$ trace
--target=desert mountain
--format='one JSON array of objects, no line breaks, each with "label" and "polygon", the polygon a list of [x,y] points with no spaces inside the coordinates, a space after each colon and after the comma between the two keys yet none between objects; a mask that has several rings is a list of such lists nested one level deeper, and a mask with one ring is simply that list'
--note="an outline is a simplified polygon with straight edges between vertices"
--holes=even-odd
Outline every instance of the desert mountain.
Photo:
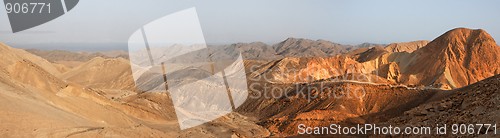
[{"label": "desert mountain", "polygon": [[[261,42],[243,43],[237,43],[229,45],[208,45],[206,49],[201,50],[192,52],[187,54],[181,59],[184,60],[189,61],[206,60],[206,55],[209,55],[210,58],[214,60],[220,60],[233,59],[241,53],[244,59],[249,60],[277,60],[286,57],[328,57],[337,55],[343,53],[347,53],[348,51],[353,49],[353,47],[348,45],[343,45],[323,40],[314,40],[294,38],[289,38],[279,43],[271,46]],[[164,53],[169,53],[169,51],[177,51],[171,49],[179,49],[187,47],[183,45],[175,44],[177,45],[171,45],[169,49],[165,49]]]},{"label": "desert mountain", "polygon": [[125,51],[116,51],[96,52],[75,52],[59,50],[45,50],[31,49],[27,49],[26,51],[43,58],[46,59],[51,62],[64,61],[80,61],[85,62],[97,57],[108,58],[115,58],[119,57],[126,58],[128,53]]},{"label": "desert mountain", "polygon": [[99,57],[97,57],[89,61],[68,71],[61,75],[61,78],[90,88],[107,89],[133,90],[135,89],[135,85],[130,68],[130,63],[128,60],[121,58],[110,58],[106,59]]},{"label": "desert mountain", "polygon": [[346,55],[351,57],[357,61],[362,63],[368,61],[373,60],[385,54],[391,53],[404,52],[410,53],[427,45],[428,41],[422,40],[420,41],[405,42],[397,43],[392,43],[386,46],[375,45],[370,47],[363,47],[353,50],[346,54]]},{"label": "desert mountain", "polygon": [[[496,63],[500,60],[500,48],[489,34],[483,30],[474,30],[463,28],[458,28],[449,31],[430,42],[425,46],[410,53],[411,51],[387,53],[375,59],[363,63],[365,67],[379,68],[396,63],[394,69],[400,71],[397,82],[408,85],[422,85],[435,87],[445,89],[452,89],[462,87],[499,73],[498,69],[500,65]],[[418,46],[426,42],[417,41],[409,44],[414,44],[412,47]],[[393,49],[395,45],[390,45],[385,49]],[[384,71],[378,73],[386,74]],[[394,48],[397,49],[405,49],[403,48]]]},{"label": "desert mountain", "polygon": [[343,53],[347,53],[350,47],[352,46],[343,45],[323,40],[318,40],[316,41],[307,39],[291,38],[286,39],[286,40],[274,45],[273,46],[276,51],[277,54],[286,57],[327,57],[332,56]]},{"label": "desert mountain", "polygon": [[[473,119],[469,114],[457,112],[466,108],[471,108],[464,111],[471,114],[481,114],[494,105],[497,89],[498,76],[467,87],[450,91],[442,91],[424,88],[420,89],[382,85],[361,84],[346,82],[338,83],[321,80],[336,75],[322,70],[346,69],[342,66],[351,66],[353,73],[370,73],[377,72],[377,75],[390,81],[408,85],[413,84],[446,88],[442,86],[449,84],[450,80],[457,80],[451,76],[472,76],[476,77],[485,76],[490,77],[498,73],[498,47],[493,39],[484,30],[474,30],[459,28],[449,31],[423,47],[419,46],[427,42],[412,42],[407,45],[392,44],[384,48],[376,47],[368,48],[383,52],[379,56],[362,63],[348,58],[319,58],[315,57],[309,58],[286,58],[262,66],[263,70],[257,70],[256,73],[275,81],[280,80],[287,83],[274,84],[273,87],[279,87],[287,96],[274,100],[258,99],[245,105],[240,109],[243,113],[253,107],[253,111],[263,111],[255,114],[262,117],[262,122],[258,123],[268,128],[275,136],[292,136],[296,134],[298,124],[306,124],[306,126],[327,126],[332,123],[348,125],[359,123],[381,123],[393,117],[398,117],[391,122],[404,125],[412,122],[417,125],[425,123],[436,123],[428,120],[444,120],[446,124],[463,123],[462,118]],[[339,94],[342,90],[350,92],[357,90],[366,90],[367,96],[357,99],[328,99],[328,93],[334,93]],[[476,120],[471,122],[489,121],[493,123],[497,122],[495,111],[487,114],[481,121]],[[289,88],[293,84],[304,80],[295,80],[289,78],[310,78],[315,81]],[[325,85],[334,88],[344,88],[339,91],[322,91],[316,88],[320,85]],[[449,85],[452,88],[462,87],[485,78],[480,78],[475,81],[467,79],[465,84],[455,85]],[[409,100],[409,102],[399,102],[393,106],[384,102]],[[449,65],[459,69],[465,69],[465,71],[455,70],[451,73]],[[467,105],[455,105],[456,101],[460,103],[464,98]],[[302,71],[309,73],[310,77],[301,77]],[[437,68],[449,67],[444,73]],[[334,65],[342,61],[350,61],[345,64]],[[483,105],[482,99],[491,99]],[[310,101],[306,101],[311,95],[315,98]],[[290,68],[299,73],[289,73]],[[395,91],[400,91],[400,94],[392,95]],[[443,81],[438,78],[450,78]],[[434,104],[428,104],[436,101],[442,101]],[[442,119],[442,115],[450,117]],[[374,104],[378,108],[371,108]],[[384,93],[385,89],[390,93]],[[397,99],[386,99],[382,97]],[[296,89],[303,90],[297,92]],[[398,99],[401,96],[406,97]]]},{"label": "desert mountain", "polygon": [[463,28],[458,28],[447,32],[434,40],[424,47],[412,53],[413,61],[408,67],[407,69],[402,71],[403,74],[412,74],[419,78],[420,84],[429,85],[447,85],[453,88],[463,87],[500,73],[500,64],[497,63],[500,61],[500,49],[492,37],[485,30],[474,30]]},{"label": "desert mountain", "polygon": [[209,47],[210,53],[212,59],[233,59],[234,57],[238,57],[238,54],[242,54],[243,58],[248,60],[252,59],[267,60],[274,60],[282,58],[282,56],[281,55],[277,55],[272,47],[264,43],[260,42],[254,42],[252,43],[238,43],[229,45],[217,46],[211,46]]},{"label": "desert mountain", "polygon": [[[121,58],[128,59],[128,52],[123,50],[113,50],[109,51],[106,51],[94,53],[92,54],[99,54],[99,53],[107,57],[112,58]],[[82,53],[85,54],[87,53]]]},{"label": "desert mountain", "polygon": [[[419,41],[404,43],[395,43],[385,47],[373,47],[364,51],[351,52],[347,54],[328,58],[319,57],[301,58],[286,58],[272,62],[261,68],[256,73],[272,78],[273,81],[290,82],[304,82],[304,79],[313,80],[319,80],[344,74],[357,73],[368,75],[375,75],[400,84],[409,85],[419,85],[428,86],[445,89],[452,89],[465,86],[500,73],[499,69],[500,49],[490,35],[483,30],[473,30],[462,28],[458,28],[450,31],[437,38],[425,46],[426,41]],[[334,69],[338,73],[330,73]],[[345,72],[349,66],[350,72]],[[292,78],[301,78],[299,79],[290,79]]]},{"label": "desert mountain", "polygon": [[42,58],[33,55],[23,50],[17,49],[12,48],[0,43],[0,56],[3,60],[0,61],[0,68],[10,79],[26,84],[30,85],[37,88],[50,91],[59,89],[65,85],[65,84],[54,76],[62,74],[61,73],[57,66]]},{"label": "desert mountain", "polygon": [[31,49],[27,49],[26,51],[43,58],[53,63],[56,63],[64,65],[70,68],[76,67],[77,66],[92,59],[97,57],[106,58],[117,58],[119,57],[124,58],[128,58],[128,53],[125,51],[114,51],[98,52],[92,53],[94,52],[75,52],[59,50],[43,50]]},{"label": "desert mountain", "polygon": [[[331,78],[354,73],[367,78],[376,78],[372,81],[381,83],[392,82],[397,83],[401,79],[406,79],[410,77],[401,76],[399,65],[395,62],[405,62],[406,58],[410,58],[409,53],[424,46],[428,41],[419,41],[399,43],[393,43],[387,46],[376,44],[365,43],[356,49],[349,49],[351,47],[320,40],[315,41],[304,39],[289,38],[281,43],[276,45],[277,51],[290,51],[302,53],[309,53],[309,55],[318,55],[320,56],[308,57],[304,55],[297,57],[293,56],[270,62],[252,71],[254,75],[259,74],[267,77],[274,82],[305,82]],[[331,48],[325,48],[337,52],[325,52],[330,54],[326,54],[318,51],[329,51],[327,50],[321,50],[326,47],[318,46],[322,43],[330,43],[325,45]],[[309,52],[300,52],[296,49],[305,49]],[[377,76],[387,79],[379,79]],[[286,55],[285,52],[279,55]],[[347,54],[345,50],[350,50]]]},{"label": "desert mountain", "polygon": [[[494,123],[498,120],[495,115],[496,111],[490,112],[482,119],[474,119],[470,114],[480,114],[493,107],[498,91],[496,84],[498,80],[498,76],[486,80],[473,85],[466,86],[498,74],[500,49],[490,35],[483,30],[474,30],[462,28],[458,28],[449,31],[422,47],[427,42],[422,41],[399,44],[392,44],[384,48],[380,47],[373,47],[356,55],[370,55],[374,52],[376,56],[362,56],[368,59],[361,63],[347,57],[340,56],[328,58],[313,57],[309,58],[287,58],[264,65],[252,75],[261,74],[261,78],[269,78],[274,85],[266,87],[277,87],[285,96],[273,100],[257,99],[244,105],[241,111],[246,113],[252,107],[257,108],[249,111],[263,111],[255,114],[261,118],[260,124],[266,127],[276,136],[292,136],[296,134],[298,124],[306,124],[306,126],[327,126],[332,123],[348,125],[360,123],[381,123],[395,117],[392,122],[404,125],[411,122],[416,124],[437,123],[429,120],[441,120],[448,124],[464,123],[462,117],[475,122],[487,121]],[[371,83],[332,81],[324,79],[340,75],[325,71],[337,70],[341,70],[339,74],[372,74],[391,82],[410,86],[415,85],[430,86],[445,89],[456,89],[451,91],[444,91],[432,89],[425,87],[411,88],[387,85],[387,81],[375,86]],[[345,99],[328,99],[329,93],[340,94],[339,92],[356,92],[356,90],[366,90],[367,94],[363,98]],[[321,86],[341,89],[329,91],[329,88],[325,91],[314,88]],[[352,72],[348,73],[342,73],[345,67],[350,67]],[[294,78],[307,78],[308,80],[298,80]],[[490,99],[485,104],[483,99]],[[296,85],[299,87],[290,87],[289,85]],[[297,73],[290,73],[290,69]],[[277,92],[271,91],[274,96]],[[399,101],[396,104],[390,101]],[[462,110],[468,113],[457,112]],[[449,116],[444,119],[440,116]],[[457,102],[463,105],[455,105]],[[466,102],[465,106],[460,102]],[[430,102],[442,101],[435,103]]]},{"label": "desert mountain", "polygon": [[354,46],[357,48],[370,48],[378,46],[382,47],[386,47],[387,45],[386,44],[382,44],[370,43],[364,43]]},{"label": "desert mountain", "polygon": [[[105,96],[108,91],[97,90],[85,87],[75,83],[65,81],[52,74],[59,74],[51,63],[39,57],[30,54],[26,51],[13,48],[0,44],[0,57],[6,60],[0,61],[0,111],[0,123],[0,134],[5,136],[20,137],[93,137],[97,135],[107,137],[139,137],[145,134],[152,137],[162,137],[169,136],[180,137],[192,135],[210,135],[214,136],[221,135],[229,136],[234,135],[246,136],[255,135],[268,136],[268,131],[236,113],[231,116],[218,119],[208,124],[180,132],[169,96],[165,93],[147,93],[126,95],[118,98],[110,98]],[[116,65],[123,59],[113,60],[106,60],[98,58],[81,67],[96,67],[96,64],[102,64]],[[236,127],[235,123],[240,124],[245,124],[246,128],[255,132],[250,134],[242,129]],[[214,126],[219,126],[215,131],[204,131]],[[67,74],[83,75],[76,71]],[[85,76],[79,76],[85,79],[93,79]],[[93,72],[104,71],[94,69]]]},{"label": "desert mountain", "polygon": [[[58,131],[69,134],[91,128],[88,127],[78,128],[80,126],[91,126],[108,124],[126,124],[130,123],[130,119],[128,119],[114,110],[107,110],[102,104],[104,100],[96,93],[92,91],[88,91],[81,87],[74,85],[70,85],[56,77],[53,73],[57,73],[49,62],[31,54],[23,50],[16,49],[1,45],[0,49],[0,54],[4,60],[0,63],[1,77],[0,85],[2,101],[0,108],[4,114],[0,118],[3,123],[1,126],[4,133],[14,136],[59,136]],[[117,115],[112,119],[105,114],[112,113]],[[100,122],[97,120],[107,120],[107,123]],[[8,132],[8,129],[17,130],[13,132]],[[86,105],[83,107],[78,105]],[[47,132],[55,132],[51,134]]]},{"label": "desert mountain", "polygon": [[385,47],[385,50],[389,52],[405,52],[412,53],[412,52],[421,48],[425,46],[430,42],[425,40],[421,40],[419,41],[406,42],[398,43],[392,43]]},{"label": "desert mountain", "polygon": [[5,57],[3,61],[6,64],[10,64],[8,63],[19,61],[21,60],[30,61],[35,64],[39,66],[50,73],[53,74],[57,75],[61,73],[56,65],[52,64],[51,64],[45,59],[38,56],[35,56],[30,53],[23,50],[11,48],[6,45],[2,43],[0,43],[0,49],[3,54],[1,55],[0,56]]},{"label": "desert mountain", "polygon": [[361,54],[373,48],[378,47],[385,47],[388,45],[381,44],[367,43],[363,43],[361,44],[354,46],[356,47],[352,47],[348,50],[350,51],[344,54],[344,55],[352,58],[358,60],[358,59],[360,55]]}]

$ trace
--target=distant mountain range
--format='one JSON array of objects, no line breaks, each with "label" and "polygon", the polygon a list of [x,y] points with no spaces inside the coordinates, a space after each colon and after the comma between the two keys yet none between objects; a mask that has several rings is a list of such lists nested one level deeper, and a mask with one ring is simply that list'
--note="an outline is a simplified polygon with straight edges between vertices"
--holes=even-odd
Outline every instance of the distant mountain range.
[{"label": "distant mountain range", "polygon": [[59,50],[46,50],[30,49],[25,50],[35,55],[42,57],[47,60],[52,62],[63,61],[81,61],[85,62],[97,57],[108,58],[114,58],[119,57],[124,58],[128,58],[128,52],[124,51],[115,51],[95,52],[75,52]]},{"label": "distant mountain range", "polygon": [[[366,43],[358,45],[346,45],[323,40],[314,40],[299,38],[289,38],[281,42],[273,45],[269,45],[261,42],[243,43],[238,43],[227,45],[209,45],[209,50],[214,59],[226,59],[235,56],[240,52],[242,53],[245,59],[257,59],[261,60],[266,59],[277,59],[285,57],[328,57],[346,53],[359,48],[370,48],[378,46],[387,46],[382,44]],[[59,50],[49,50],[27,49],[26,51],[42,57],[52,62],[61,61],[87,61],[95,57],[110,58],[119,57],[128,59],[128,53],[125,51],[121,51],[89,52],[74,52]],[[176,46],[182,46],[181,44]]]}]

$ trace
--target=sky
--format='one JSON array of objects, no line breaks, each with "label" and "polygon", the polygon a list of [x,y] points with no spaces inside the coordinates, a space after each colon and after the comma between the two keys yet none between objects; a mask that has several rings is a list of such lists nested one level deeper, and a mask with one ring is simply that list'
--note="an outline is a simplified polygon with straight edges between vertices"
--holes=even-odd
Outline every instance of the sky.
[{"label": "sky", "polygon": [[366,42],[384,44],[420,40],[432,40],[447,31],[457,27],[478,28],[484,29],[493,36],[496,40],[500,40],[500,1],[490,0],[417,0],[411,1],[403,0],[358,0],[252,0],[244,1],[222,0],[82,0],[74,9],[62,16],[52,21],[28,30],[16,33],[12,33],[5,9],[0,5],[0,41],[14,47],[26,48],[74,50],[100,50],[127,49],[127,42],[130,36],[142,26],[158,18],[192,7],[196,7],[205,39],[210,44],[228,44],[240,42],[262,42],[270,44],[274,44],[284,40],[289,37],[313,39],[313,40],[322,39],[338,43],[355,45]]}]

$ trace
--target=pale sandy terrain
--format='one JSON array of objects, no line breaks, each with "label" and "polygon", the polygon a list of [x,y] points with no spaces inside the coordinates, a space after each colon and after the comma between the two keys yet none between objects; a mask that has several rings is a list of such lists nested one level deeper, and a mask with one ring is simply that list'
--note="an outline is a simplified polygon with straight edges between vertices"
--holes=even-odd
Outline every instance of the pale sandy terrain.
[{"label": "pale sandy terrain", "polygon": [[[56,76],[79,75],[78,71],[71,71],[63,75],[57,66],[43,59],[18,49],[14,49],[0,44],[0,57],[6,60],[0,61],[0,111],[0,136],[7,137],[133,137],[178,137],[202,135],[206,136],[233,135],[247,136],[252,135],[268,135],[268,131],[248,120],[243,116],[236,114],[213,121],[209,124],[183,131],[180,130],[168,96],[164,93],[146,93],[140,94],[124,89],[99,89],[99,85],[98,80],[87,87],[80,84],[90,84],[90,82],[74,82]],[[254,133],[249,133],[238,127],[244,124],[246,129],[251,129]],[[119,74],[128,67],[122,66],[122,70],[113,70]],[[88,68],[100,67],[105,61]],[[213,125],[217,126],[216,130],[208,131]],[[89,77],[85,80],[92,80],[93,75]],[[102,70],[92,70],[97,73]],[[92,61],[85,65],[91,64],[96,61]]]}]

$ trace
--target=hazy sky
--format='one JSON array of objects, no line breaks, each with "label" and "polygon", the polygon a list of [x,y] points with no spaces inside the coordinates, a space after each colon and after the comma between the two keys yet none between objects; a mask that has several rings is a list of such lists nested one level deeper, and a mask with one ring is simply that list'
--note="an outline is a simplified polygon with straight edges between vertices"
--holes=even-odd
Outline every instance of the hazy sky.
[{"label": "hazy sky", "polygon": [[490,0],[417,0],[413,1],[389,0],[367,0],[363,1],[347,0],[249,0],[245,2],[230,0],[180,0],[176,1],[168,0],[80,0],[79,4],[71,11],[61,17],[50,22],[23,32],[12,34],[5,9],[0,6],[0,41],[15,47],[21,47],[36,48],[49,47],[53,49],[113,49],[117,48],[126,49],[129,36],[136,30],[145,24],[156,19],[178,11],[196,6],[205,37],[208,43],[217,44],[225,44],[237,42],[250,42],[259,41],[271,44],[276,43],[290,37],[314,39],[322,39],[345,44],[357,44],[365,42],[378,43],[386,43],[419,40],[432,40],[447,31],[456,27],[483,28],[500,41],[500,1]]}]

